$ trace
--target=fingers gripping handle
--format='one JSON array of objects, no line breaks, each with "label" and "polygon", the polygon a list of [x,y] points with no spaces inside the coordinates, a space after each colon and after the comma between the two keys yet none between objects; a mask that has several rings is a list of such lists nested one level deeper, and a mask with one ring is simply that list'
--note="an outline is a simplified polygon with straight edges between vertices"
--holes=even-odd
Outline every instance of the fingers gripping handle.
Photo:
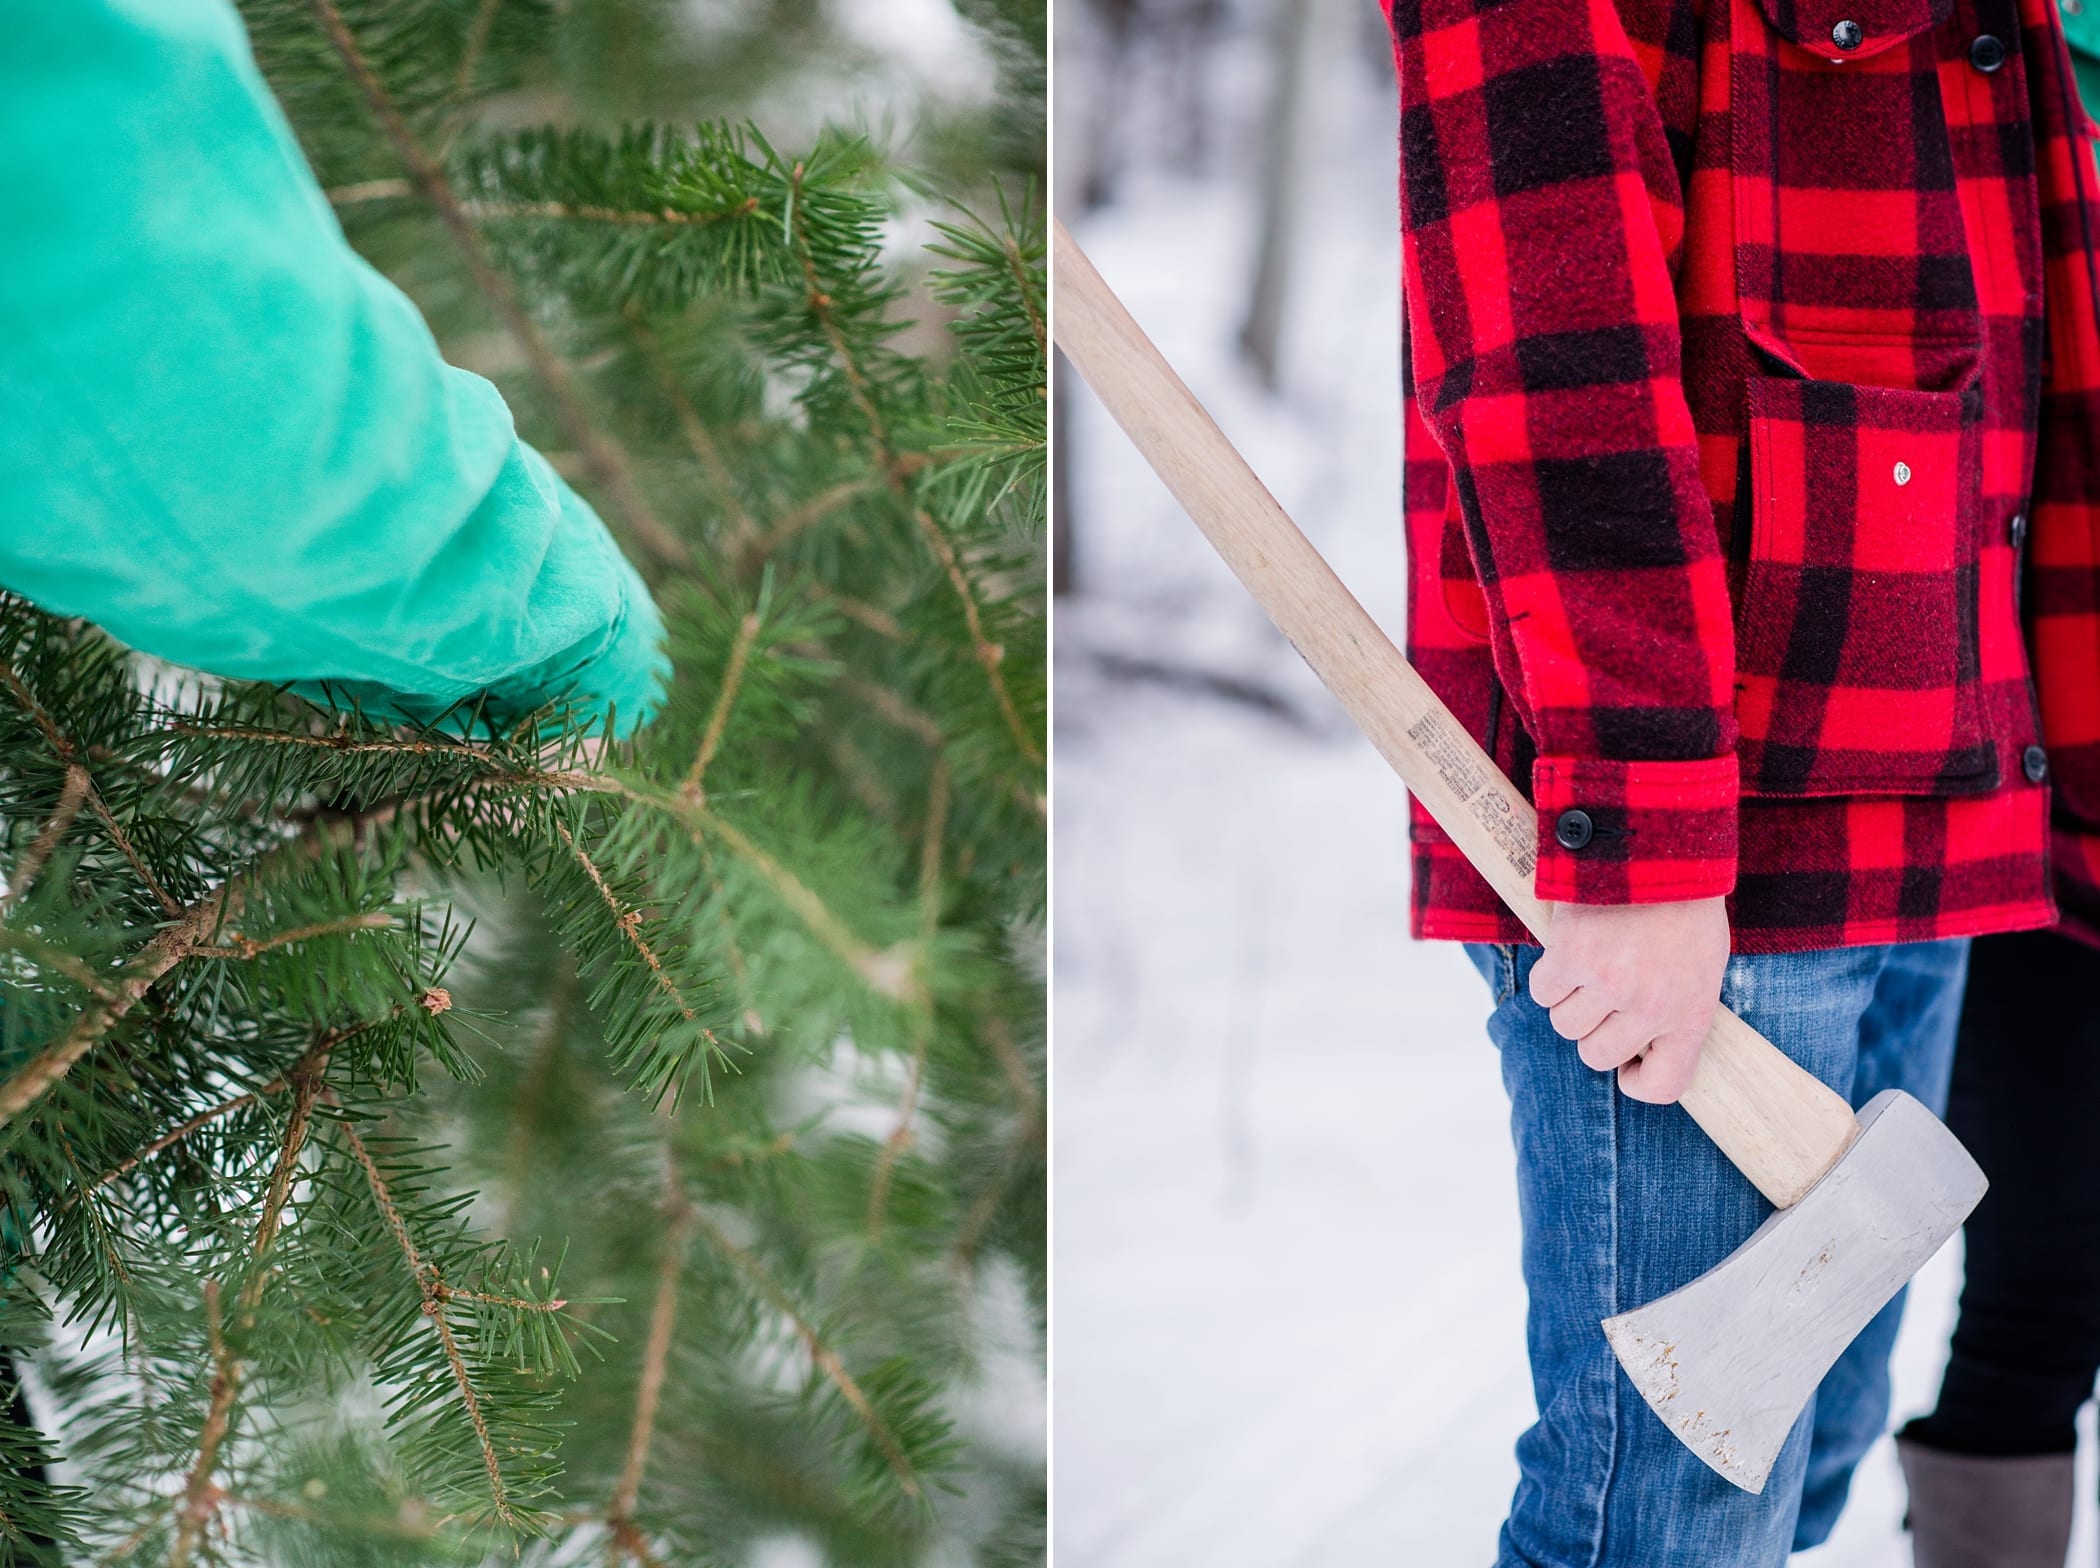
[{"label": "fingers gripping handle", "polygon": [[[1228,564],[1434,818],[1524,924],[1543,940],[1549,912],[1533,895],[1537,825],[1532,807],[1452,716],[1272,497],[1143,333],[1060,224],[1054,231],[1054,334],[1061,349]],[[1860,1130],[1847,1103],[1727,1010],[1719,1010],[1682,1105],[1735,1165],[1778,1207],[1794,1204],[1836,1161]]]}]

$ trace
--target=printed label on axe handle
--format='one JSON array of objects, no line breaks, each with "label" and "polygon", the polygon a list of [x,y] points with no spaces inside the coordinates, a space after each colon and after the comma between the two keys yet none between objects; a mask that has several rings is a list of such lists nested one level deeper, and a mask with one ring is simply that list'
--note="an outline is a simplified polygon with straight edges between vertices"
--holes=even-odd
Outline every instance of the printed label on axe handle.
[{"label": "printed label on axe handle", "polygon": [[1469,749],[1440,713],[1431,712],[1418,719],[1406,732],[1432,764],[1443,784],[1489,833],[1509,864],[1528,878],[1536,873],[1536,847],[1532,834],[1519,824],[1517,810],[1508,793],[1498,785],[1490,784],[1485,770],[1469,755]]}]

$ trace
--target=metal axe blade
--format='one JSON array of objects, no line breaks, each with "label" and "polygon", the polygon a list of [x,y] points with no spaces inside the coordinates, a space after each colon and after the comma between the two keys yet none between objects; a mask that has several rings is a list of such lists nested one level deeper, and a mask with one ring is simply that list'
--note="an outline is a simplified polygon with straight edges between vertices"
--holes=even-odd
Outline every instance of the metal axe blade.
[{"label": "metal axe blade", "polygon": [[1861,1134],[1833,1168],[1793,1207],[1777,1211],[1727,1259],[1693,1282],[1639,1309],[1604,1320],[1603,1329],[1623,1368],[1652,1409],[1703,1462],[1739,1487],[1760,1493],[1793,1426],[1824,1374],[1869,1321],[1960,1226],[1986,1190],[1985,1176],[1960,1143],[1926,1107],[1899,1090],[1876,1096],[1860,1113]]}]

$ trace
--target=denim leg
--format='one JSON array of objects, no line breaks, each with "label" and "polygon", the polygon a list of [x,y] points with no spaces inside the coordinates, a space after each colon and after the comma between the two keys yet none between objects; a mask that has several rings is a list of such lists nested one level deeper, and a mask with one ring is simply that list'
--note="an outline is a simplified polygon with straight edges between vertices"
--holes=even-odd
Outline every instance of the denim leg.
[{"label": "denim leg", "polygon": [[[1501,1537],[1498,1568],[1777,1568],[1794,1538],[1808,1449],[1807,1413],[1789,1440],[1762,1495],[1743,1492],[1706,1467],[1652,1414],[1617,1365],[1598,1326],[1603,1318],[1645,1303],[1703,1274],[1745,1240],[1770,1209],[1680,1108],[1648,1106],[1619,1094],[1614,1075],[1591,1072],[1528,995],[1534,948],[1469,948],[1498,999],[1489,1024],[1510,1098],[1529,1305],[1527,1333],[1539,1419],[1517,1442],[1520,1482]],[[1811,954],[1737,957],[1729,965],[1722,998],[1789,1055],[1843,1093],[1856,1077],[1860,1023],[1874,999],[1886,949],[1846,949]]]},{"label": "denim leg", "polygon": [[[1860,1021],[1858,1065],[1848,1094],[1856,1109],[1886,1089],[1903,1089],[1938,1114],[1944,1114],[1969,948],[1967,939],[1890,947],[1870,1008]],[[1815,1397],[1812,1437],[1793,1549],[1802,1551],[1825,1543],[1846,1501],[1855,1467],[1886,1428],[1890,1398],[1890,1358],[1898,1333],[1906,1292],[1899,1292],[1859,1335],[1825,1377]]]}]

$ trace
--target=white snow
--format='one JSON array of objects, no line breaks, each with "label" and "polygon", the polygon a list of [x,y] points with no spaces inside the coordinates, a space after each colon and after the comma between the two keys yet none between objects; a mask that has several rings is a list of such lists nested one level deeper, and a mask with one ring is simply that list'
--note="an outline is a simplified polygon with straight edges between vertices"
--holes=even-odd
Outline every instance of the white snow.
[{"label": "white snow", "polygon": [[[1409,943],[1401,788],[1245,596],[1077,381],[1065,408],[1083,592],[1056,606],[1053,1518],[1059,1561],[1091,1568],[1487,1563],[1514,1479],[1512,1442],[1531,1417],[1506,1106],[1483,1030],[1487,992],[1457,948]],[[1139,158],[1114,207],[1072,222],[1080,242],[1287,507],[1396,638],[1402,625],[1392,101],[1329,11],[1308,144],[1321,150],[1300,197],[1304,228],[1281,399],[1256,391],[1230,354],[1252,255],[1252,156],[1214,155],[1212,178],[1167,173]],[[1864,1465],[1838,1536],[1802,1568],[1896,1568],[1909,1562],[1893,1448],[1884,1440]],[[1960,1274],[1952,1247],[1921,1275],[1896,1360],[1897,1419],[1931,1404]],[[1270,688],[1304,716],[1297,725],[1212,693],[1113,672],[1138,664],[1209,673]],[[2087,1468],[2074,1561],[2095,1553]]]}]

